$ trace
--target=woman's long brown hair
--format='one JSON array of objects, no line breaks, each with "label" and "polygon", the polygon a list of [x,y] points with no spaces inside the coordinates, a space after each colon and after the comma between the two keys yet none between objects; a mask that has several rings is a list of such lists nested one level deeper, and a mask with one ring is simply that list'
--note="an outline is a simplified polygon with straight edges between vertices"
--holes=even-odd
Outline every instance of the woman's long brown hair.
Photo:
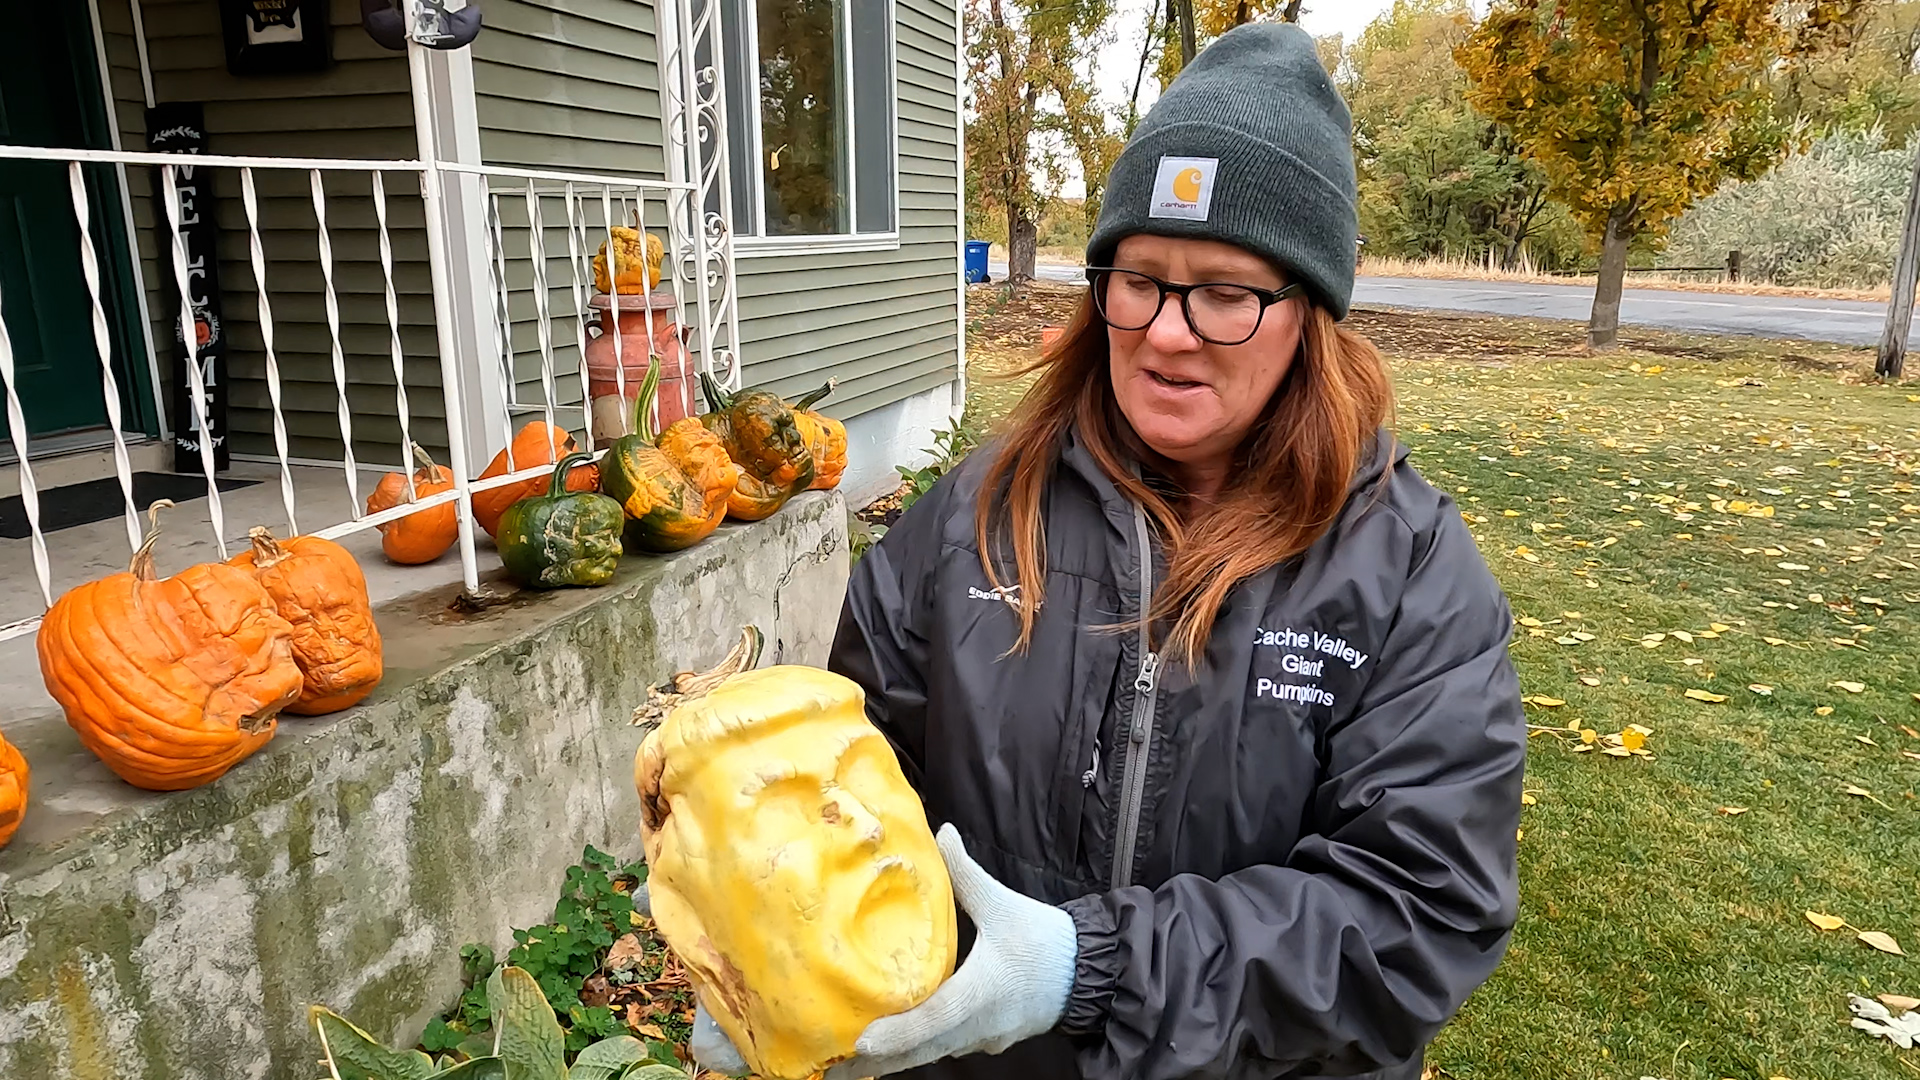
[{"label": "woman's long brown hair", "polygon": [[1069,428],[1107,474],[1132,500],[1143,504],[1165,547],[1169,564],[1165,582],[1155,589],[1151,625],[1169,627],[1162,653],[1197,666],[1220,610],[1234,586],[1305,551],[1329,528],[1346,501],[1353,477],[1393,409],[1393,395],[1387,368],[1374,344],[1315,305],[1305,311],[1299,355],[1239,452],[1234,475],[1215,500],[1202,507],[1177,505],[1137,477],[1126,461],[1136,459],[1151,468],[1165,465],[1135,437],[1119,407],[1109,373],[1108,331],[1087,294],[1062,337],[1037,361],[1013,374],[1040,373],[1008,420],[977,496],[976,533],[985,574],[995,589],[1006,585],[994,554],[1011,540],[1021,631],[1014,652],[1028,648],[1044,596],[1046,541],[1041,506]]}]

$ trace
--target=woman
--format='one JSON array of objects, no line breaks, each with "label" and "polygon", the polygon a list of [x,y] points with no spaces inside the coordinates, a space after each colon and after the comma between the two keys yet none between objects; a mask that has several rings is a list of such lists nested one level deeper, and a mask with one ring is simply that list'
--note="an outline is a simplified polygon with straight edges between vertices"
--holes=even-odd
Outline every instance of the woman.
[{"label": "woman", "polygon": [[1420,1076],[1423,1047],[1498,963],[1516,917],[1516,841],[1526,733],[1508,646],[1510,610],[1451,501],[1420,478],[1383,426],[1391,407],[1389,383],[1376,349],[1346,328],[1357,228],[1348,112],[1297,26],[1239,27],[1198,56],[1151,111],[1113,169],[1088,255],[1090,293],[1002,437],[943,479],[855,567],[830,666],[857,681],[925,803],[975,935],[956,973],[926,1005],[873,1024],[831,1080],[903,1072],[937,1078]]}]

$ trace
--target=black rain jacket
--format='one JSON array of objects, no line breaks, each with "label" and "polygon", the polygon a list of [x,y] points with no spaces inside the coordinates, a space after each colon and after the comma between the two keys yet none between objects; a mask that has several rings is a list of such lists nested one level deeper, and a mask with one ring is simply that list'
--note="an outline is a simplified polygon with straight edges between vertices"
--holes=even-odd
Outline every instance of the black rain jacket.
[{"label": "black rain jacket", "polygon": [[1069,434],[1043,500],[1047,590],[1029,652],[1006,655],[1017,638],[1016,595],[989,590],[975,545],[974,499],[990,446],[946,476],[855,565],[829,664],[864,688],[869,716],[890,739],[934,826],[951,821],[980,865],[1005,885],[1072,913],[1080,951],[1067,1014],[1054,1031],[997,1054],[950,1059],[904,1075],[922,1080],[1348,1076],[1416,1080],[1426,1045],[1503,957],[1517,914],[1517,836],[1526,736],[1516,674],[1509,657],[1511,611],[1452,500],[1420,477],[1384,431],[1334,527],[1305,554],[1234,589],[1196,675],[1145,650],[1133,626],[1164,564],[1145,517]]}]

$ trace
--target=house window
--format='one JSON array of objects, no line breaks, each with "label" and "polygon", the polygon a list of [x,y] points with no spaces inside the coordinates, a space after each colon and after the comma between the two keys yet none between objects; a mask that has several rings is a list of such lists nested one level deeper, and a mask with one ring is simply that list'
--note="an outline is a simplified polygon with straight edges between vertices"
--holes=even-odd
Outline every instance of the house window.
[{"label": "house window", "polygon": [[892,0],[723,0],[723,28],[726,44],[726,87],[735,235],[746,249],[887,242],[897,238],[897,201]]}]

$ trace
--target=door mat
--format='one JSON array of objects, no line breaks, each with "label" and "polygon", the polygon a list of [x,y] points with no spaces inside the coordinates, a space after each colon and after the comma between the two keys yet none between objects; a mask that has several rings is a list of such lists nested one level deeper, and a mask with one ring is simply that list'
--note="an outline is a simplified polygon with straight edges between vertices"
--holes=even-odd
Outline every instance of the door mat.
[{"label": "door mat", "polygon": [[[46,489],[39,492],[41,528],[45,534],[122,516],[125,504],[118,478],[111,477]],[[133,502],[142,513],[154,500],[165,499],[180,503],[206,497],[207,487],[204,475],[150,472],[132,473]],[[0,500],[0,539],[26,539],[32,534],[22,498],[17,495]],[[254,486],[261,481],[216,476],[216,486],[223,492]]]}]

